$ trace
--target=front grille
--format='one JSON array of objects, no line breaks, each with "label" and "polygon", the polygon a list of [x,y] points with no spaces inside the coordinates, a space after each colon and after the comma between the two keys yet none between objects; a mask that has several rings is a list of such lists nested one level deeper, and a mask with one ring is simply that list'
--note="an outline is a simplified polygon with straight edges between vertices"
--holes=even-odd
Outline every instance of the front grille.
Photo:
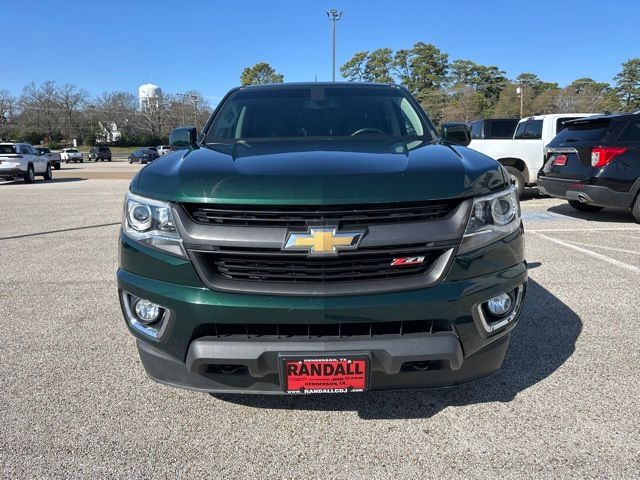
[{"label": "front grille", "polygon": [[442,200],[423,202],[405,202],[353,205],[310,205],[306,206],[266,205],[262,206],[183,204],[187,211],[195,222],[202,224],[245,226],[304,227],[311,225],[332,225],[337,226],[387,224],[394,224],[435,220],[445,218],[460,204],[460,200]]},{"label": "front grille", "polygon": [[230,340],[239,339],[274,340],[314,340],[371,338],[383,336],[399,336],[415,334],[431,334],[439,332],[449,332],[453,330],[449,322],[433,320],[413,320],[405,321],[336,323],[326,324],[307,323],[291,324],[248,324],[244,323],[234,324],[206,324],[199,326],[194,333],[193,338],[211,337]]},{"label": "front grille", "polygon": [[[221,249],[217,251],[194,253],[199,264],[219,278],[227,280],[239,280],[259,282],[312,283],[320,284],[369,280],[379,280],[422,275],[429,271],[434,262],[443,253],[442,249],[429,250],[423,245],[381,249],[366,249],[341,253],[337,256],[311,257],[304,253],[286,253],[279,250],[259,249],[242,250],[238,249]],[[403,257],[425,257],[421,264],[392,266],[392,260]]]}]

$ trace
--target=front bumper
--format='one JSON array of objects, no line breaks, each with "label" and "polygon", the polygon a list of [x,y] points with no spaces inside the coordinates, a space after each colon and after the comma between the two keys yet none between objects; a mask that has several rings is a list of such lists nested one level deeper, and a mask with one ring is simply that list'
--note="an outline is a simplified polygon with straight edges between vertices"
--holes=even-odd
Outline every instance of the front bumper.
[{"label": "front bumper", "polygon": [[[161,304],[169,311],[168,322],[160,338],[154,340],[127,324],[136,338],[141,359],[149,376],[157,381],[179,387],[214,392],[282,393],[278,369],[278,355],[316,353],[359,353],[371,358],[370,390],[447,386],[459,384],[491,374],[501,366],[509,341],[509,334],[516,324],[522,307],[520,302],[514,320],[492,332],[487,332],[477,314],[477,305],[498,294],[522,288],[523,297],[527,278],[523,241],[523,231],[519,230],[508,238],[456,258],[443,282],[431,287],[397,292],[326,297],[308,296],[255,295],[215,291],[204,287],[190,262],[154,251],[121,236],[120,263],[122,268],[118,272],[119,290]],[[200,335],[200,328],[208,323],[247,324],[295,324],[301,322],[312,324],[332,324],[346,322],[390,322],[425,320],[448,326],[438,331],[402,336],[385,336],[371,338],[292,341],[249,339],[239,341]],[[220,367],[235,366],[225,371]],[[163,281],[170,277],[174,283]]]},{"label": "front bumper", "polygon": [[635,196],[635,192],[622,192],[613,190],[605,186],[597,185],[592,185],[572,180],[559,180],[540,176],[538,180],[538,187],[541,193],[549,195],[558,198],[577,201],[591,205],[606,207],[622,207],[629,208],[633,203]]}]

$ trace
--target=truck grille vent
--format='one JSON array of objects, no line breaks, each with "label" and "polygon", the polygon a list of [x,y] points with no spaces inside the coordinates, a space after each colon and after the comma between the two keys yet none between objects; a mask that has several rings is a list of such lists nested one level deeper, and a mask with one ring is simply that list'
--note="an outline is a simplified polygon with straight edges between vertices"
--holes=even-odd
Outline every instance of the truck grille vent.
[{"label": "truck grille vent", "polygon": [[247,324],[243,323],[235,324],[207,324],[199,326],[194,335],[194,339],[205,337],[214,337],[220,339],[231,339],[294,340],[315,340],[338,339],[359,337],[368,338],[383,336],[398,336],[414,334],[429,334],[452,331],[450,323],[442,321],[417,320],[409,321],[371,322],[320,324],[303,323],[299,324]]},{"label": "truck grille vent", "polygon": [[[423,246],[387,249],[370,249],[351,252],[342,252],[337,256],[311,258],[304,253],[285,253],[281,251],[228,249],[211,252],[193,252],[199,264],[219,278],[230,280],[241,280],[255,282],[318,283],[319,284],[368,280],[378,280],[421,275],[429,271],[433,264],[443,253],[443,249],[429,250]],[[424,262],[412,265],[392,265],[393,260],[401,257],[424,257]]]},{"label": "truck grille vent", "polygon": [[406,202],[354,205],[291,206],[279,205],[268,205],[260,206],[183,204],[193,221],[202,224],[249,226],[300,227],[317,224],[342,226],[353,225],[392,224],[426,221],[440,219],[449,215],[459,204],[459,200],[444,200],[425,202]]}]

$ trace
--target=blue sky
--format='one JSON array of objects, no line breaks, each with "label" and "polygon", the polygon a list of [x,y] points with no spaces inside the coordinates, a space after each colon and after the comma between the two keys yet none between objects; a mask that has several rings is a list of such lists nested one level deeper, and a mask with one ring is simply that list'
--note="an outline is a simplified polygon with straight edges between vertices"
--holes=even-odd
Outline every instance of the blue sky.
[{"label": "blue sky", "polygon": [[150,80],[172,94],[196,88],[214,104],[229,89],[238,84],[242,68],[260,61],[269,62],[290,81],[331,80],[331,28],[325,12],[332,7],[345,13],[338,25],[337,65],[341,65],[357,51],[388,47],[395,49],[410,47],[416,41],[431,43],[450,55],[450,60],[462,58],[500,67],[512,78],[525,71],[537,74],[543,79],[564,85],[577,78],[587,76],[599,81],[611,81],[623,61],[640,55],[637,38],[640,2],[633,0],[482,1],[456,0],[433,1],[325,0],[269,1],[181,1],[144,0],[66,1],[0,0],[3,19],[1,48],[3,60],[0,70],[0,87],[18,95],[25,83],[52,80],[59,83],[71,82],[96,94],[109,90],[137,91],[137,86]]}]

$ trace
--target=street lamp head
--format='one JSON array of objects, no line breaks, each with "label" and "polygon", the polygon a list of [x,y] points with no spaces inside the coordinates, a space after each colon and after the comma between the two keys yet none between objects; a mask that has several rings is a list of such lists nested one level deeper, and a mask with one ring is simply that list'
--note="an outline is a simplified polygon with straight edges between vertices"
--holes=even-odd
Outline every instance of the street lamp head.
[{"label": "street lamp head", "polygon": [[328,11],[327,10],[327,15],[330,21],[337,21],[341,19],[343,13],[342,11],[338,12],[336,9],[332,9]]}]

